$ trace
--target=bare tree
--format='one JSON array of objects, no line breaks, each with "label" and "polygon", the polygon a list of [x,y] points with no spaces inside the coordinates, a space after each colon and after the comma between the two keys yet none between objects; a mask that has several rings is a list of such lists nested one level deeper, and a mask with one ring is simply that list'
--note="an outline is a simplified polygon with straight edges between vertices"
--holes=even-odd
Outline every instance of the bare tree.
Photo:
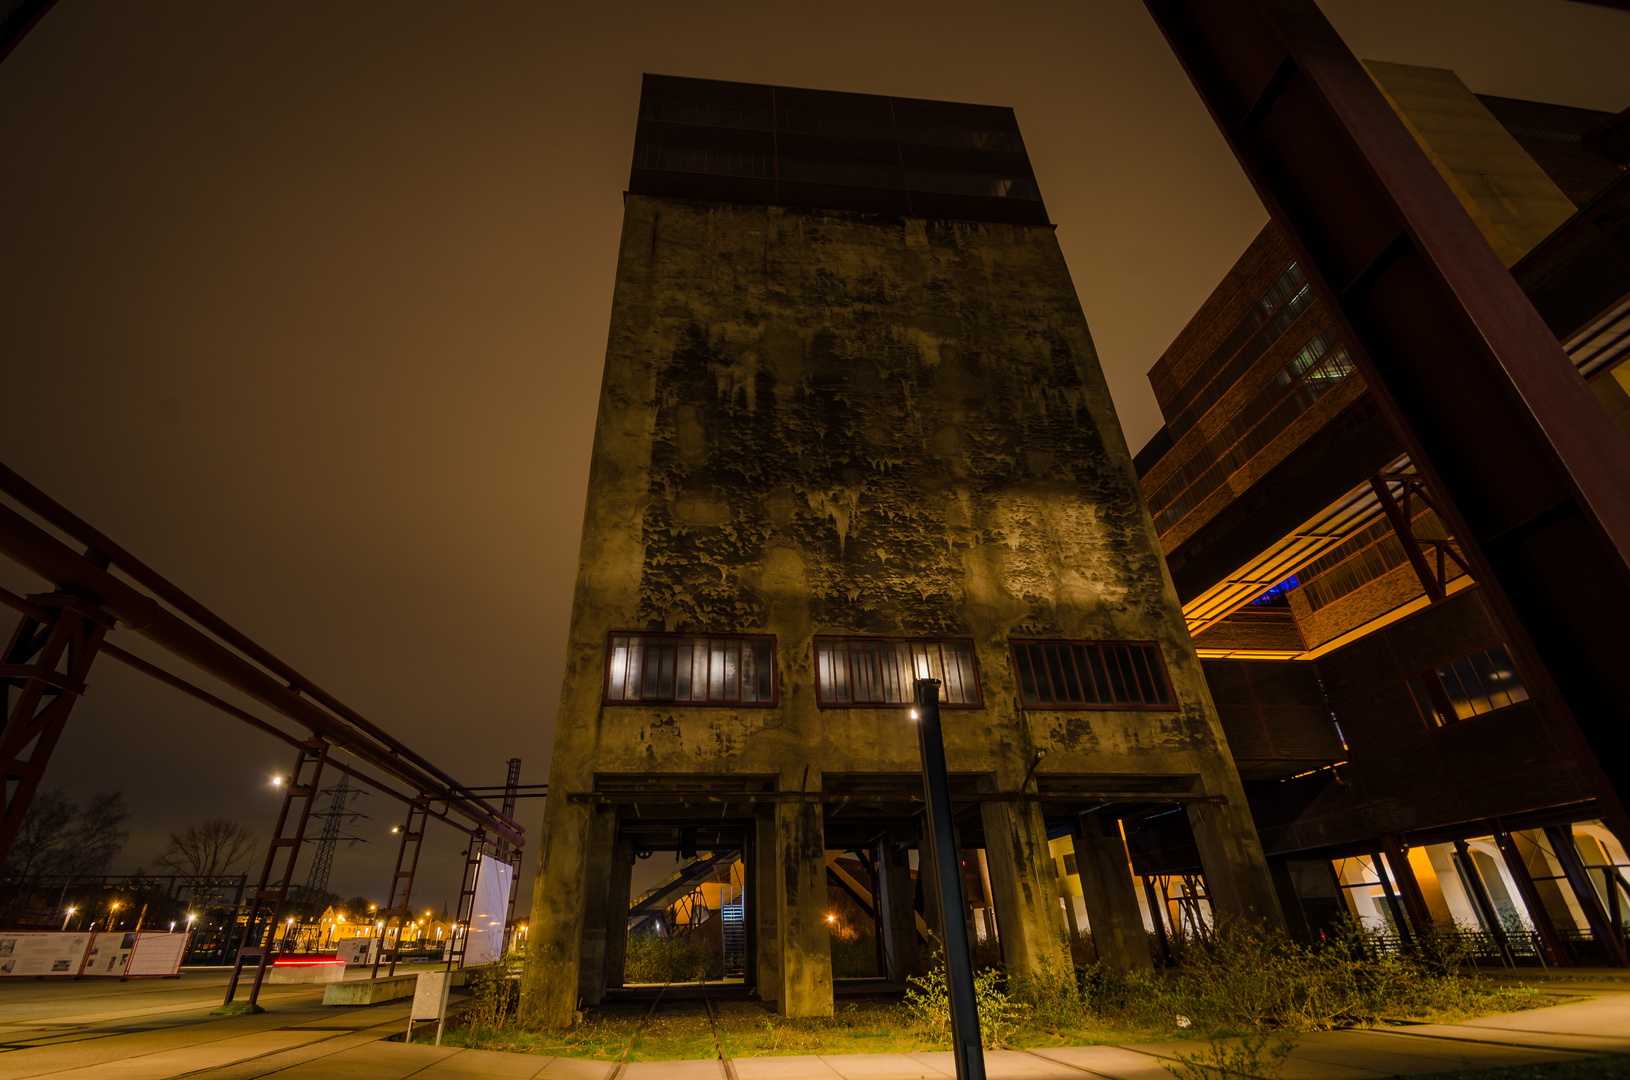
[{"label": "bare tree", "polygon": [[26,882],[41,875],[58,873],[66,852],[71,824],[78,815],[79,807],[67,799],[61,789],[35,793],[4,862],[4,875]]},{"label": "bare tree", "polygon": [[168,846],[156,859],[158,866],[186,878],[194,902],[207,903],[214,901],[214,880],[235,872],[237,867],[251,858],[257,846],[257,838],[248,827],[225,818],[214,818],[188,827],[180,833],[170,833]]},{"label": "bare tree", "polygon": [[109,865],[122,849],[129,834],[123,826],[129,815],[120,791],[96,796],[78,813],[67,838],[68,848],[63,857],[61,872],[75,876],[106,874]]}]

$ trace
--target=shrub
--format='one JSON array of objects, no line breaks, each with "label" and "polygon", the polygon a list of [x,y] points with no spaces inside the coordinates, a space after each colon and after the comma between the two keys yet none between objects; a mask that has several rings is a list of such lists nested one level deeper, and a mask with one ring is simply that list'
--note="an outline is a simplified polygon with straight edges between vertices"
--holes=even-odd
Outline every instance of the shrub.
[{"label": "shrub", "polygon": [[662,983],[699,981],[704,978],[723,978],[723,956],[713,948],[681,938],[666,938],[648,934],[629,934],[625,957],[624,980],[631,983]]},{"label": "shrub", "polygon": [[484,1032],[497,1033],[517,1018],[521,971],[521,958],[516,952],[509,952],[493,963],[473,969],[470,984],[472,1000],[459,1019],[459,1026]]},{"label": "shrub", "polygon": [[1212,1041],[1208,1049],[1191,1054],[1175,1054],[1176,1064],[1162,1062],[1163,1067],[1179,1080],[1225,1080],[1230,1077],[1253,1077],[1262,1080],[1274,1080],[1281,1075],[1284,1064],[1295,1045],[1294,1040],[1262,1034],[1234,1042]]},{"label": "shrub", "polygon": [[[1028,1015],[1027,1005],[1009,995],[1004,987],[1002,974],[998,969],[986,967],[975,973],[975,995],[982,1044],[985,1049],[1000,1049]],[[923,976],[910,976],[904,1002],[914,1016],[942,1040],[950,1037],[950,1012],[947,975],[942,950],[935,949],[928,972]]]}]

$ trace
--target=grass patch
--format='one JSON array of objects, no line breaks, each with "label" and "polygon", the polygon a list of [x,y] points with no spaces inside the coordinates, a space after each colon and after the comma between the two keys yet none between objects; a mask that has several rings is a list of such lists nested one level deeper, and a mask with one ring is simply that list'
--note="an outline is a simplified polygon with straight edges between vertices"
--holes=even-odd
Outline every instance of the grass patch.
[{"label": "grass patch", "polygon": [[[1223,923],[1202,940],[1184,942],[1181,967],[1120,977],[1108,975],[1095,965],[1011,978],[988,964],[980,971],[978,994],[986,1046],[1028,1048],[1212,1039],[1211,1056],[1227,1050],[1217,1040],[1271,1033],[1287,1041],[1300,1032],[1410,1020],[1445,1022],[1557,1003],[1533,988],[1465,976],[1452,934],[1410,955],[1387,954],[1359,927],[1351,924],[1315,947],[1297,945],[1282,934],[1246,923]],[[535,1031],[516,1018],[518,979],[511,959],[473,980],[471,1007],[443,1034],[446,1045],[611,1061],[652,1061],[713,1058],[718,1050],[704,1002],[667,996],[643,1031],[650,1003],[614,1003],[588,1010],[571,1032]],[[949,1045],[942,965],[914,983],[906,1001],[840,999],[833,1017],[791,1018],[776,1015],[754,1000],[714,1001],[719,1037],[731,1058],[801,1054],[896,1053],[943,1049]],[[688,981],[705,958],[683,942],[630,938],[630,965],[653,982]],[[1220,1063],[1197,1056],[1187,1063],[1200,1075]],[[1278,1040],[1252,1051],[1268,1066]],[[1071,942],[1077,958],[1090,942]],[[431,1041],[432,1029],[415,1041]],[[659,978],[674,972],[690,978]]]}]

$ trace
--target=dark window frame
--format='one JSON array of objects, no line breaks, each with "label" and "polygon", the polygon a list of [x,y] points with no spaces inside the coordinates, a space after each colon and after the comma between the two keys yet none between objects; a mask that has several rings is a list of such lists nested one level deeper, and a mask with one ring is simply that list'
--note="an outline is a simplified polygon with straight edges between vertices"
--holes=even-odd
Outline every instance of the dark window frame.
[{"label": "dark window frame", "polygon": [[[1527,687],[1527,681],[1506,641],[1498,642],[1451,658],[1424,671],[1414,673],[1405,680],[1417,709],[1429,726],[1439,728],[1477,720],[1534,699]],[[1479,672],[1479,689],[1491,708],[1461,718],[1455,708],[1453,696],[1439,672],[1460,662],[1488,656],[1495,648],[1502,651],[1513,678],[1514,688],[1524,696],[1517,698],[1508,686],[1496,688],[1508,699],[1504,705],[1495,705],[1491,688],[1484,686]]]},{"label": "dark window frame", "polygon": [[[1157,642],[1142,640],[1030,639],[1010,639],[1009,646],[1010,663],[1020,707],[1027,711],[1142,711],[1171,712],[1178,711],[1179,706],[1164,654]],[[1070,702],[1044,701],[1033,704],[1025,700],[1023,675],[1021,670],[1019,648],[1030,646],[1082,646],[1095,649],[1118,646],[1146,648],[1152,651],[1158,661],[1159,669],[1151,674],[1157,677],[1168,695],[1168,701],[1159,703],[1137,702]]]},{"label": "dark window frame", "polygon": [[[911,709],[915,703],[909,700],[898,702],[876,701],[824,701],[819,651],[821,642],[861,642],[873,644],[948,644],[967,645],[974,695],[973,702],[954,703],[942,700],[938,703],[941,709],[981,709],[985,707],[983,696],[983,679],[979,667],[976,643],[970,637],[918,637],[824,634],[815,634],[811,643],[814,674],[814,687],[817,706],[824,709]],[[852,665],[848,675],[850,686],[854,686]]]},{"label": "dark window frame", "polygon": [[[652,632],[632,630],[611,630],[606,633],[601,702],[603,706],[616,707],[629,706],[695,708],[778,708],[781,686],[778,643],[774,634]],[[725,639],[746,643],[768,642],[769,648],[770,696],[767,700],[713,699],[685,699],[670,697],[611,698],[614,640],[619,637],[649,639],[682,639],[695,640]]]}]

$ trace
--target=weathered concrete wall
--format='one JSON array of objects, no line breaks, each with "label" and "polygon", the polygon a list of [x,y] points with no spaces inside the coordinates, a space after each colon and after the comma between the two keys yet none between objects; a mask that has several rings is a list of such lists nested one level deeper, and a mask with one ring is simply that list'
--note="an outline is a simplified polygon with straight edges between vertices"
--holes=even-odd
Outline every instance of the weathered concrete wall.
[{"label": "weathered concrete wall", "polygon": [[[596,773],[776,775],[783,790],[821,791],[823,773],[916,773],[917,737],[898,709],[818,709],[811,637],[817,633],[972,637],[986,707],[944,713],[951,770],[985,775],[996,791],[1018,791],[1037,749],[1048,751],[1041,774],[1199,773],[1205,790],[1230,802],[1208,820],[1230,822],[1249,874],[1260,871],[1259,914],[1275,913],[1262,856],[1159,550],[1073,286],[1051,229],[1044,227],[934,221],[628,196],[534,912],[526,1002],[548,1023],[566,1023],[576,1002],[588,812],[568,795],[592,790]],[[775,708],[602,706],[607,632],[639,629],[776,634],[781,699]],[[1158,641],[1178,702],[1170,711],[1021,711],[1008,657],[1009,637]],[[802,941],[801,911],[781,912],[780,939]],[[1050,873],[1028,875],[1026,887],[1057,891]],[[800,971],[807,957],[779,966],[783,982]]]}]

